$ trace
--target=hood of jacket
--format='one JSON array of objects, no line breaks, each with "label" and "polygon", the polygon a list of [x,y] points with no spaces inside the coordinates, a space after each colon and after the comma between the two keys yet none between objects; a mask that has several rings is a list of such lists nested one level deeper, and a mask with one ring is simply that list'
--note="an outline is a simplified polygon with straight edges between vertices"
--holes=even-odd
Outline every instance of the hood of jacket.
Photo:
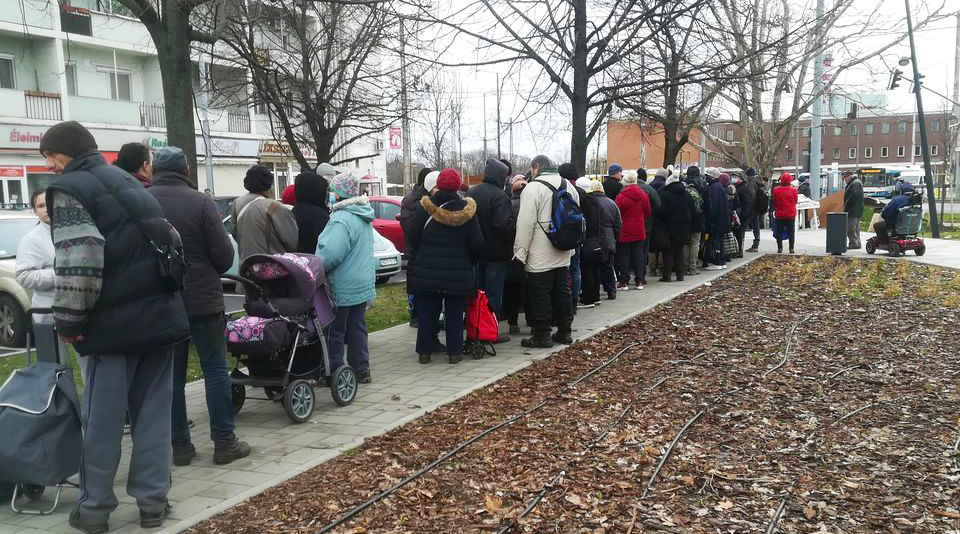
[{"label": "hood of jacket", "polygon": [[326,207],[328,196],[328,181],[321,176],[313,173],[301,173],[296,177],[294,185],[294,192],[297,202],[303,202],[319,206]]},{"label": "hood of jacket", "polygon": [[331,209],[333,214],[339,211],[353,214],[359,217],[365,222],[369,223],[374,220],[374,211],[372,207],[369,203],[369,199],[364,195],[362,195],[342,200],[334,204]]},{"label": "hood of jacket", "polygon": [[779,181],[781,186],[787,186],[791,185],[792,181],[792,176],[787,173],[785,173],[780,176]]},{"label": "hood of jacket", "polygon": [[685,191],[685,187],[682,182],[675,181],[664,186],[664,190],[676,194],[683,194]]},{"label": "hood of jacket", "polygon": [[633,201],[638,201],[642,198],[643,194],[643,190],[636,184],[631,184],[626,186],[621,190],[620,194],[625,196],[629,199]]},{"label": "hood of jacket", "polygon": [[485,165],[483,182],[492,184],[501,189],[505,188],[506,179],[509,172],[509,169],[500,161],[494,158],[489,158]]},{"label": "hood of jacket", "polygon": [[436,221],[446,226],[455,227],[461,226],[473,218],[476,212],[476,202],[471,198],[466,198],[461,201],[452,201],[445,207],[436,206],[428,195],[421,198],[421,204],[429,215]]},{"label": "hood of jacket", "polygon": [[159,185],[186,186],[192,189],[196,189],[189,177],[174,171],[165,171],[154,174],[152,184]]}]

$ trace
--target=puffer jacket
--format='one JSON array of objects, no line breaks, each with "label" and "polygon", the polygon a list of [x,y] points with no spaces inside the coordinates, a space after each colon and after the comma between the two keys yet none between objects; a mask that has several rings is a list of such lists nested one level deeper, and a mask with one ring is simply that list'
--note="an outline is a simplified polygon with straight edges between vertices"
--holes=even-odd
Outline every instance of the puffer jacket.
[{"label": "puffer jacket", "polygon": [[601,220],[604,244],[608,251],[613,252],[616,250],[616,245],[622,230],[622,217],[619,209],[616,203],[608,197],[602,191],[592,193],[591,196],[595,198],[604,213]]},{"label": "puffer jacket", "polygon": [[636,185],[627,185],[618,196],[616,202],[621,214],[622,226],[618,242],[623,243],[629,243],[646,240],[647,236],[646,227],[646,219],[651,216],[651,210],[649,198],[643,190]]},{"label": "puffer jacket", "polygon": [[709,209],[706,213],[705,226],[705,231],[712,234],[722,234],[730,231],[731,226],[730,221],[730,213],[727,200],[727,189],[719,180],[715,180],[708,186]]},{"label": "puffer jacket", "polygon": [[601,259],[606,251],[603,238],[602,229],[602,222],[603,210],[596,198],[588,194],[581,188],[575,185],[574,186],[580,199],[580,206],[584,216],[585,224],[585,230],[581,247],[581,258],[589,260],[597,260]]},{"label": "puffer jacket", "polygon": [[660,191],[661,203],[661,209],[656,218],[658,227],[663,227],[673,247],[682,246],[689,241],[692,212],[694,211],[692,198],[687,194],[685,186],[679,182],[674,182],[663,186]]},{"label": "puffer jacket", "polygon": [[370,301],[376,298],[375,280],[375,260],[373,250],[373,229],[374,211],[365,195],[342,200],[334,204],[329,222],[318,238],[315,254],[322,260],[330,289],[336,306],[352,306]]},{"label": "puffer jacket", "polygon": [[327,205],[328,193],[328,182],[322,177],[313,173],[301,173],[295,178],[294,191],[296,203],[292,209],[298,228],[298,252],[311,254],[315,252],[318,237],[325,228],[330,218],[330,211]]},{"label": "puffer jacket", "polygon": [[512,248],[516,233],[516,221],[513,215],[510,198],[504,189],[508,171],[507,167],[501,161],[491,158],[487,162],[482,183],[470,188],[465,196],[474,200],[476,204],[476,217],[479,223],[483,239],[483,246],[479,254],[479,260],[486,262],[507,262],[513,257]]},{"label": "puffer jacket", "polygon": [[408,291],[413,294],[433,294],[468,297],[476,292],[476,282],[473,265],[477,261],[483,242],[480,225],[476,218],[476,202],[471,198],[460,199],[456,192],[440,191],[432,197],[426,196],[421,199],[421,205],[412,218],[409,235],[411,245],[416,252],[417,268],[413,274],[408,273]]},{"label": "puffer jacket", "polygon": [[791,184],[791,178],[788,173],[780,177],[780,185],[774,188],[771,196],[774,209],[774,218],[783,220],[790,219],[795,219],[797,214],[798,192]]}]

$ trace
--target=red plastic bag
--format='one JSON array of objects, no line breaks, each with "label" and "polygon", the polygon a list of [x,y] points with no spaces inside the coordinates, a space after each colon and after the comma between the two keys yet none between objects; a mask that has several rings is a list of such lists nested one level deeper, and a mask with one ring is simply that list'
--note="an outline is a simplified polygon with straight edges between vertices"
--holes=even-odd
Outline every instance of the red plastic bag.
[{"label": "red plastic bag", "polygon": [[468,341],[493,342],[497,340],[498,334],[498,322],[496,316],[489,308],[488,299],[484,291],[479,290],[473,298],[468,301],[466,308],[466,337]]}]

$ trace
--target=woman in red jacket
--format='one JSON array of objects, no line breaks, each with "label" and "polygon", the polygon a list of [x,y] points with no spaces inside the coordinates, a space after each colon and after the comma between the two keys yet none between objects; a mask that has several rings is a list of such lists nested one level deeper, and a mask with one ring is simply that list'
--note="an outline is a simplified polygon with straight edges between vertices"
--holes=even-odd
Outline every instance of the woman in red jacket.
[{"label": "woman in red jacket", "polygon": [[789,241],[789,253],[794,254],[795,238],[795,220],[797,212],[798,192],[791,184],[792,176],[788,173],[783,173],[780,178],[780,185],[774,188],[771,196],[774,209],[774,232],[778,247],[778,254],[783,252],[782,242],[785,235]]},{"label": "woman in red jacket", "polygon": [[622,225],[617,245],[616,261],[618,274],[618,290],[624,290],[629,289],[630,272],[634,273],[635,288],[639,290],[643,289],[646,282],[646,266],[642,261],[643,242],[648,238],[645,226],[645,218],[652,216],[649,197],[637,184],[637,177],[635,173],[624,177],[624,187],[617,196],[615,202],[620,211],[622,219]]}]

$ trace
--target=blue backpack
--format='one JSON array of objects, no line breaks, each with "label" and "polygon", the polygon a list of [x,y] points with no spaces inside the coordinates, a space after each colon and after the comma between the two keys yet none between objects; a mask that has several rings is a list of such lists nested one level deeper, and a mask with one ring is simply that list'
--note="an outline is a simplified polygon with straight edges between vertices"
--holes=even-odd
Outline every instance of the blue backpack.
[{"label": "blue backpack", "polygon": [[582,210],[578,204],[566,189],[566,180],[561,177],[560,190],[543,180],[534,180],[534,182],[543,184],[551,190],[552,198],[551,221],[549,227],[544,229],[541,223],[541,228],[554,247],[560,250],[573,250],[582,243],[585,227],[585,221]]}]

